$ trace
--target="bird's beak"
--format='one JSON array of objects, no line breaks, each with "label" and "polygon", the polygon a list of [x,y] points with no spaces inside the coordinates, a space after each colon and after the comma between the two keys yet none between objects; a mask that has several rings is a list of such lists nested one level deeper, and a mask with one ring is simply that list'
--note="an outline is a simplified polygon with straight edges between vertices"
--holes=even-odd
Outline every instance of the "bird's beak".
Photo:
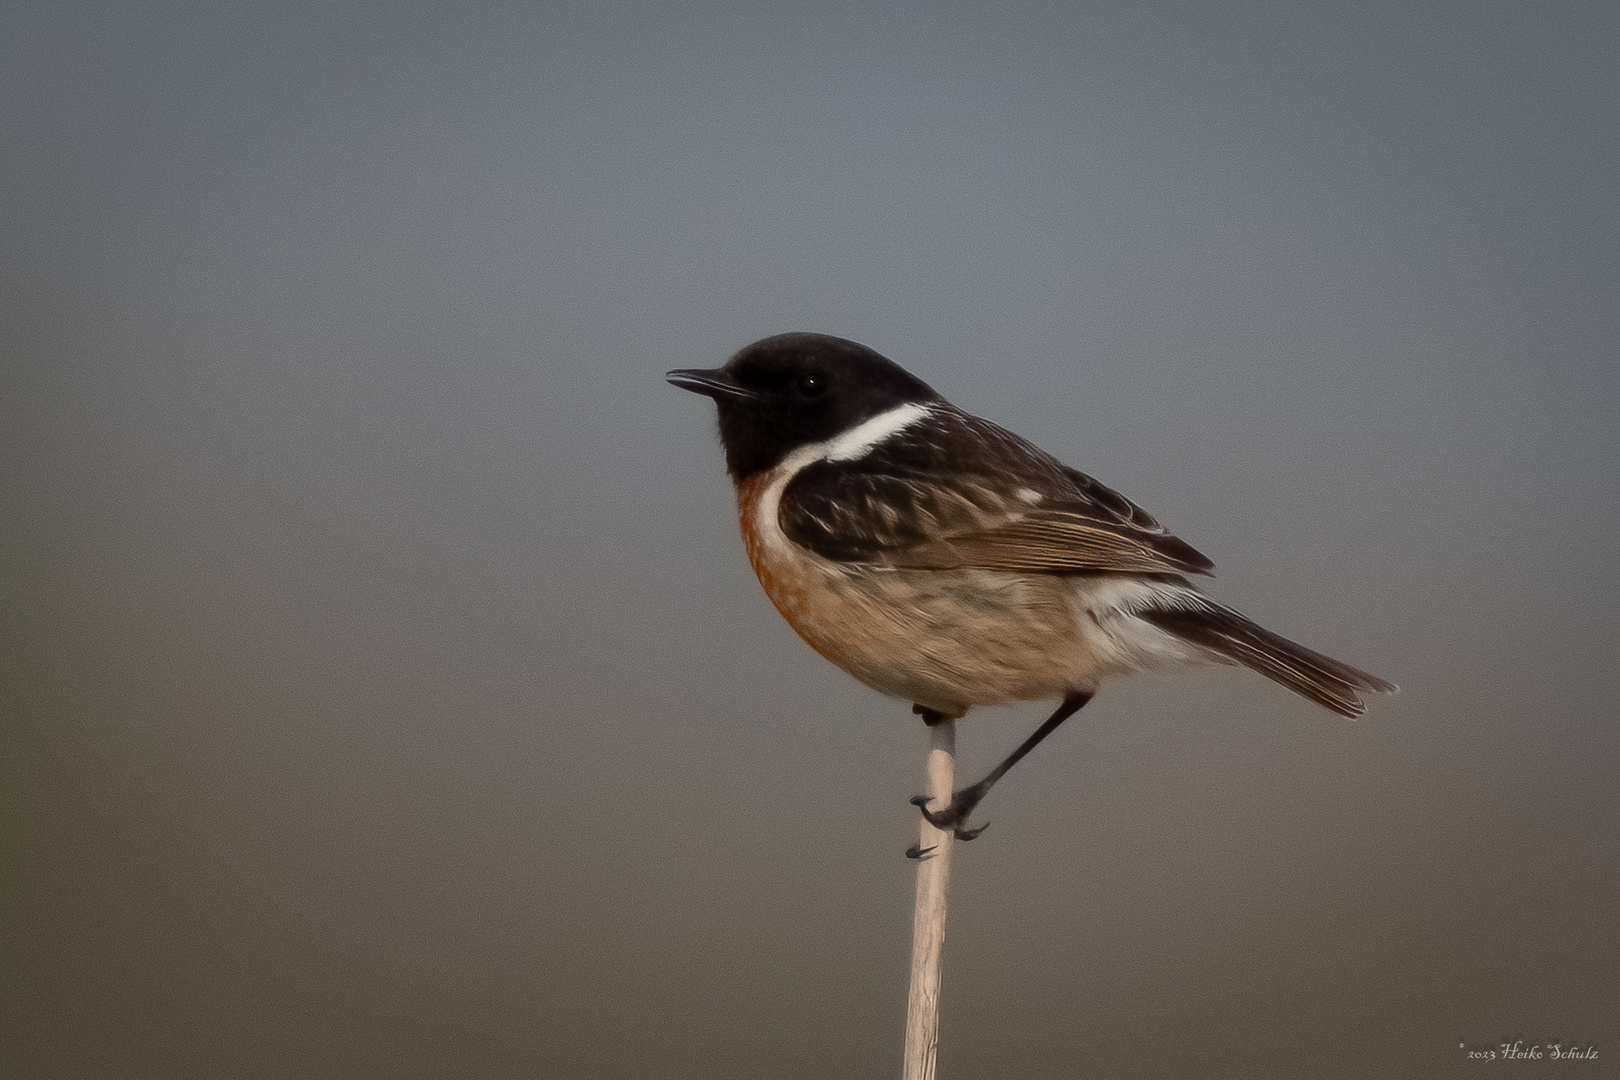
[{"label": "bird's beak", "polygon": [[739,385],[730,374],[723,369],[678,369],[666,373],[666,379],[675,386],[716,399],[727,398],[743,400],[757,399],[759,395]]}]

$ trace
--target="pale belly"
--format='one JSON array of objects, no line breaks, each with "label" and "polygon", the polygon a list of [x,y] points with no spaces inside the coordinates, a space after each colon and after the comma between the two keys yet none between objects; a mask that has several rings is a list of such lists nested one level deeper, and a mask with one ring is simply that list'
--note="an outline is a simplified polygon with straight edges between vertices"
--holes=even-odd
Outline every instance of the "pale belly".
[{"label": "pale belly", "polygon": [[818,652],[870,687],[948,715],[959,715],[972,706],[1058,696],[1075,689],[1093,689],[1106,664],[1083,634],[1068,579],[1045,575],[1019,575],[985,570],[935,571],[797,563],[791,568],[761,552],[749,552],[768,597],[798,634]]}]

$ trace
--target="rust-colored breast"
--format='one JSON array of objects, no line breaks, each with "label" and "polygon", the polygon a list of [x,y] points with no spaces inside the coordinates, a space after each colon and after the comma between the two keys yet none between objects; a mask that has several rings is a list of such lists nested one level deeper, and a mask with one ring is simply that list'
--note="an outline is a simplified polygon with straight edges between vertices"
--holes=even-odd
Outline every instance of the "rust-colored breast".
[{"label": "rust-colored breast", "polygon": [[805,564],[805,557],[796,555],[786,537],[778,537],[774,544],[761,532],[761,526],[769,528],[775,524],[760,521],[761,503],[773,478],[771,473],[762,473],[737,484],[739,522],[748,558],[763,588],[777,609],[793,628],[815,647],[817,643],[807,631],[804,618],[807,606],[811,601],[812,570]]}]

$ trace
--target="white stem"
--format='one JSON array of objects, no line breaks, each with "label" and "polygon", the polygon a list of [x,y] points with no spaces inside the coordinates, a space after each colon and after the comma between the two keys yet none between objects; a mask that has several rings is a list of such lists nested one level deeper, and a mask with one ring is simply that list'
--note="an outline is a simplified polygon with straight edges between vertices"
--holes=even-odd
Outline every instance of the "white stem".
[{"label": "white stem", "polygon": [[[938,1039],[938,1006],[941,977],[941,953],[945,930],[953,835],[933,827],[924,817],[921,821],[919,850],[930,850],[919,860],[916,892],[911,973],[903,1075],[903,1080],[934,1080]],[[930,726],[931,742],[927,763],[929,809],[938,811],[950,806],[954,782],[955,720],[947,719]]]}]

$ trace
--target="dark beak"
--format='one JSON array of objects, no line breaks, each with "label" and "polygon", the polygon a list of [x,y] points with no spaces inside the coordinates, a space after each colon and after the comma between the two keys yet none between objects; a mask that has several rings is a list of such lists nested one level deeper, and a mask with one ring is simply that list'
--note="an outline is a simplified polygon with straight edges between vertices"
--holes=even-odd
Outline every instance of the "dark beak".
[{"label": "dark beak", "polygon": [[666,373],[666,379],[675,386],[716,399],[727,398],[746,400],[756,399],[759,395],[737,384],[730,374],[723,369],[678,369]]}]

